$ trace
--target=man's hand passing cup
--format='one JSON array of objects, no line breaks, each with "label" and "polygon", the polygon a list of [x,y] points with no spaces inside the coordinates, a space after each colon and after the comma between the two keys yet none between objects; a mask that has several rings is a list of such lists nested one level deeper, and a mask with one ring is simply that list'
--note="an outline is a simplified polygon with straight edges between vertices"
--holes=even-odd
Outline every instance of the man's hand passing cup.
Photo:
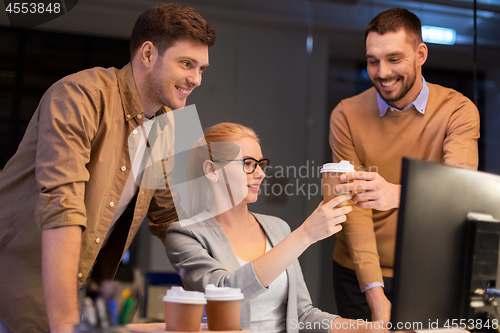
[{"label": "man's hand passing cup", "polygon": [[335,190],[337,192],[349,192],[354,193],[351,201],[356,202],[358,207],[362,208],[379,210],[383,211],[399,207],[400,199],[401,185],[398,185],[387,182],[382,176],[375,172],[364,172],[360,171],[356,172],[351,172],[340,175],[340,181],[344,182],[351,181],[354,182],[336,185]]}]

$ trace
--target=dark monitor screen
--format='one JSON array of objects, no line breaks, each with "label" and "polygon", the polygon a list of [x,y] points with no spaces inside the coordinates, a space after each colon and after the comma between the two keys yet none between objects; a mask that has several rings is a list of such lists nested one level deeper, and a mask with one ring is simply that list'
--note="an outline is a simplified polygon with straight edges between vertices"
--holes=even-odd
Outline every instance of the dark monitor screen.
[{"label": "dark monitor screen", "polygon": [[[398,220],[394,278],[394,294],[391,318],[392,325],[408,325],[400,329],[414,329],[409,323],[421,323],[423,329],[442,327],[451,324],[453,319],[459,320],[466,316],[463,311],[464,299],[469,292],[465,288],[464,280],[470,270],[464,258],[467,238],[466,224],[468,213],[473,212],[493,215],[493,219],[500,219],[500,176],[452,167],[425,161],[405,158],[403,164],[401,202]],[[493,280],[497,280],[498,250],[498,232],[494,231],[492,247],[495,270]],[[492,226],[498,230],[499,223],[491,222]]]}]

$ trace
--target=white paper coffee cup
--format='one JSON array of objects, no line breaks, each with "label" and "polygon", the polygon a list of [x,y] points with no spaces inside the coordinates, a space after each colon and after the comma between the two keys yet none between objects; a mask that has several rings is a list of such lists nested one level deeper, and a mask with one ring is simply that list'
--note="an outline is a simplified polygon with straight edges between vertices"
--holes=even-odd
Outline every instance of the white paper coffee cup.
[{"label": "white paper coffee cup", "polygon": [[349,161],[343,160],[338,163],[327,163],[323,165],[320,171],[321,173],[330,172],[343,173],[355,171],[354,165],[352,165]]},{"label": "white paper coffee cup", "polygon": [[220,301],[229,300],[240,300],[244,298],[244,296],[241,292],[241,288],[221,287],[217,287],[213,284],[208,284],[205,289],[205,295],[204,295],[207,300],[216,300]]},{"label": "white paper coffee cup", "polygon": [[[339,176],[344,173],[349,172],[355,171],[354,165],[352,165],[349,161],[343,160],[338,163],[328,163],[323,165],[320,171],[322,175],[323,202],[326,203],[336,197],[342,194],[351,194],[348,192],[338,192],[334,189],[336,185],[345,183],[340,181]],[[339,204],[338,207],[352,205],[353,203],[350,199]]]},{"label": "white paper coffee cup", "polygon": [[205,296],[207,300],[206,310],[208,329],[214,331],[235,331],[239,330],[241,311],[241,301],[244,297],[239,288],[221,287],[217,287],[212,284],[208,284],[205,289]]},{"label": "white paper coffee cup", "polygon": [[192,332],[196,332],[200,331],[203,310],[206,300],[203,293],[194,291],[186,291],[181,287],[175,286],[165,292],[167,293],[163,298],[165,306],[165,315],[166,331]]},{"label": "white paper coffee cup", "polygon": [[202,304],[202,305],[206,304],[206,299],[204,293],[195,291],[186,291],[181,287],[177,286],[173,286],[171,289],[167,290],[166,294],[163,298],[164,303],[165,302],[181,303],[188,304]]}]

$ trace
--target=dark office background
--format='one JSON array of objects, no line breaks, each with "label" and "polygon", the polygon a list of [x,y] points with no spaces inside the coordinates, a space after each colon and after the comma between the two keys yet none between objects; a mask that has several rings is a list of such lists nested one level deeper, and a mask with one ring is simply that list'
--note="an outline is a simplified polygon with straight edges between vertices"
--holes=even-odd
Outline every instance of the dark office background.
[{"label": "dark office background", "polygon": [[[364,73],[364,28],[371,18],[383,10],[394,7],[403,7],[415,12],[425,24],[457,29],[457,44],[452,46],[429,45],[429,58],[423,70],[426,80],[456,89],[473,99],[473,20],[472,1],[448,0],[406,1],[378,0],[269,0],[180,0],[176,2],[194,7],[210,22],[217,32],[217,41],[210,53],[210,66],[204,75],[204,83],[190,97],[188,104],[196,104],[203,128],[221,121],[238,122],[254,128],[261,137],[264,154],[271,159],[274,166],[310,167],[309,179],[296,180],[292,174],[272,181],[282,184],[320,183],[312,170],[331,159],[328,143],[328,118],[333,107],[343,98],[349,97],[371,86]],[[0,169],[14,153],[40,98],[50,85],[66,75],[94,66],[123,67],[129,60],[128,37],[137,16],[145,9],[160,2],[132,0],[82,0],[70,12],[48,23],[30,30],[11,28],[0,3]],[[500,34],[500,1],[479,1],[478,6],[478,106],[481,116],[480,170],[500,174],[500,116],[497,111],[500,100]],[[310,247],[300,259],[314,303],[326,310],[335,311],[331,281],[331,252],[335,241],[327,240]],[[254,205],[253,210],[282,217],[295,229],[321,200],[317,193],[306,197],[300,194],[293,196],[265,196]],[[144,230],[137,241],[130,262],[144,270],[170,270],[162,246]],[[308,36],[314,40],[312,51],[307,49]]]}]

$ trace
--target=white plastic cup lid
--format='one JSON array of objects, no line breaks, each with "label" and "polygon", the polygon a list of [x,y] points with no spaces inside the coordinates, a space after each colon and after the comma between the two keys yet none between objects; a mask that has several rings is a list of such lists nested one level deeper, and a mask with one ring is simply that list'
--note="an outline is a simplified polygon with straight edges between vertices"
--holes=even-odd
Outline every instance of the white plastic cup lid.
[{"label": "white plastic cup lid", "polygon": [[206,300],[203,293],[195,291],[186,291],[181,287],[177,286],[173,286],[171,289],[167,290],[166,294],[163,298],[164,303],[165,302],[182,303],[187,304],[206,304]]},{"label": "white plastic cup lid", "polygon": [[328,172],[339,172],[343,173],[348,172],[355,171],[354,166],[349,161],[343,160],[338,163],[327,163],[323,165],[320,171],[321,173]]},{"label": "white plastic cup lid", "polygon": [[217,287],[213,284],[208,284],[205,289],[205,298],[208,300],[215,300],[219,301],[232,300],[240,300],[244,298],[244,296],[241,292],[240,288],[221,287]]}]

